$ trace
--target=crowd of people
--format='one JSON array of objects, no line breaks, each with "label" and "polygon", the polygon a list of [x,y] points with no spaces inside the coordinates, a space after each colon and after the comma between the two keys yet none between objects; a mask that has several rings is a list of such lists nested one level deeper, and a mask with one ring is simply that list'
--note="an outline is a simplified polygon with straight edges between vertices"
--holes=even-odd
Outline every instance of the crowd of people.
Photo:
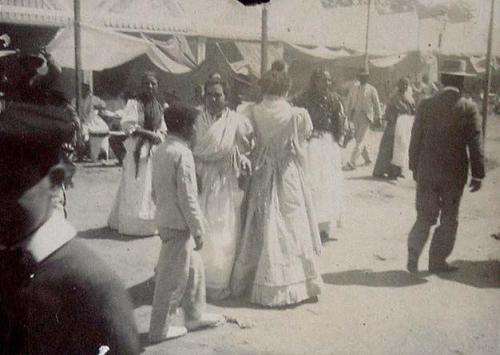
[{"label": "crowd of people", "polygon": [[[429,269],[434,272],[454,271],[445,261],[453,248],[458,222],[458,209],[470,164],[472,173],[471,190],[477,192],[484,177],[480,119],[475,105],[460,96],[465,73],[454,67],[442,73],[443,91],[435,93],[430,83],[421,86],[415,99],[409,81],[402,77],[383,114],[376,89],[368,83],[370,74],[364,69],[358,74],[359,82],[350,90],[344,110],[343,100],[331,89],[332,79],[329,72],[321,67],[313,71],[308,89],[295,97],[288,97],[291,81],[285,62],[278,61],[260,78],[260,100],[231,109],[228,104],[229,86],[219,73],[210,74],[203,87],[200,105],[195,107],[179,102],[165,103],[159,92],[159,77],[150,71],[142,75],[140,95],[127,101],[120,124],[125,134],[122,178],[108,221],[109,227],[124,235],[161,237],[162,244],[155,272],[155,286],[149,333],[151,343],[180,337],[189,331],[222,324],[224,317],[206,312],[206,300],[215,301],[236,296],[265,307],[282,307],[317,300],[324,286],[318,263],[323,244],[343,223],[343,169],[354,170],[361,155],[366,166],[372,162],[364,138],[372,127],[380,127],[383,116],[387,122],[373,173],[374,177],[401,178],[407,165],[417,183],[417,220],[409,235],[407,271],[418,272],[418,260],[432,225],[441,217],[431,244]],[[76,232],[61,214],[55,213],[54,201],[71,175],[71,162],[61,154],[63,145],[80,140],[82,127],[71,105],[54,86],[58,71],[48,53],[25,57],[28,77],[9,99],[0,120],[1,160],[1,191],[6,201],[0,213],[2,266],[0,270],[0,314],[10,327],[0,339],[17,352],[93,354],[104,344],[117,354],[138,353],[137,335],[126,293],[111,271],[74,238]],[[346,167],[342,167],[341,152],[352,136],[355,145]],[[185,326],[171,324],[178,306],[184,310]],[[50,76],[40,74],[38,68],[48,64]]]}]

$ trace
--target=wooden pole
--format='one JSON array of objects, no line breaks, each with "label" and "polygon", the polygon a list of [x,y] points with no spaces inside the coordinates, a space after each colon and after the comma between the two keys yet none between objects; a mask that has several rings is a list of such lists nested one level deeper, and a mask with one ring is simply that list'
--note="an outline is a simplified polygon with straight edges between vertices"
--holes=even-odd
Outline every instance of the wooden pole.
[{"label": "wooden pole", "polygon": [[421,80],[419,78],[420,69],[421,65],[421,50],[420,46],[421,36],[421,22],[420,18],[417,12],[416,17],[417,15],[417,47],[416,45],[417,52],[415,56],[415,80],[417,81]]},{"label": "wooden pole", "polygon": [[[494,17],[494,8],[495,0],[491,0],[491,6],[489,27],[488,36],[488,41],[486,59],[486,76],[484,81],[483,92],[482,113],[483,119],[482,124],[483,138],[484,138],[486,134],[486,130],[488,113],[488,108],[489,94],[491,82],[491,68],[492,46],[493,37]],[[483,146],[484,145],[485,139],[483,139]]]},{"label": "wooden pole", "polygon": [[75,94],[76,110],[79,114],[80,110],[81,86],[82,81],[81,74],[81,37],[80,24],[81,20],[80,13],[81,13],[80,0],[74,0],[74,31],[75,53]]},{"label": "wooden pole", "polygon": [[365,63],[364,61],[365,70],[369,71],[368,51],[369,40],[370,22],[371,4],[371,0],[368,0],[367,16],[366,23],[366,27],[365,46]]},{"label": "wooden pole", "polygon": [[261,77],[266,72],[268,63],[268,54],[267,50],[268,44],[268,15],[267,8],[266,4],[262,4],[262,12],[261,35]]}]

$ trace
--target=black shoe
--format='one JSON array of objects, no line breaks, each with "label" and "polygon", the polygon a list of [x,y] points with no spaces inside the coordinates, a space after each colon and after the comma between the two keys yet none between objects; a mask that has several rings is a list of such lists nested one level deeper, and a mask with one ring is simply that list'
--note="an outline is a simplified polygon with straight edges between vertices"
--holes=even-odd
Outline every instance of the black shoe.
[{"label": "black shoe", "polygon": [[450,264],[444,263],[443,264],[435,265],[429,265],[429,272],[438,274],[439,273],[450,273],[458,271],[458,267],[449,265]]}]

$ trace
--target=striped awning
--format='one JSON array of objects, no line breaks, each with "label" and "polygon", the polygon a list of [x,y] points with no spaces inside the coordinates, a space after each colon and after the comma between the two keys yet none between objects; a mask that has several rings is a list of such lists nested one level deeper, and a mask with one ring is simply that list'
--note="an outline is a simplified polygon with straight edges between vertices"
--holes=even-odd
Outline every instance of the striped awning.
[{"label": "striped awning", "polygon": [[58,27],[70,23],[73,15],[66,7],[62,6],[56,1],[42,1],[38,0],[24,1],[20,2],[18,1],[0,0],[0,22],[5,23],[29,25],[54,26]]}]

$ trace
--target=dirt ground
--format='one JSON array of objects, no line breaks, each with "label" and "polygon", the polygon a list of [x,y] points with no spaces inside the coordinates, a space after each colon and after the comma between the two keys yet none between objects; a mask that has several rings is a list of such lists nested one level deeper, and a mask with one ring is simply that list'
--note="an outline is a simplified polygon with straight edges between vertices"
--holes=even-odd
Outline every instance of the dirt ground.
[{"label": "dirt ground", "polygon": [[[415,218],[414,205],[415,184],[409,177],[396,183],[371,179],[371,166],[345,173],[345,226],[333,235],[333,240],[325,244],[321,264],[325,287],[317,303],[309,303],[286,309],[269,309],[257,308],[239,300],[229,300],[216,305],[209,305],[209,309],[251,325],[246,330],[231,322],[214,329],[191,333],[180,339],[149,346],[147,336],[153,291],[151,279],[161,244],[158,237],[132,239],[123,237],[106,229],[106,220],[119,184],[121,169],[117,167],[104,167],[94,164],[80,165],[75,180],[75,187],[68,191],[69,220],[81,231],[79,235],[116,271],[128,288],[135,305],[135,314],[145,354],[442,354],[500,354],[500,242],[491,236],[500,232],[500,116],[490,117],[486,145],[489,171],[482,190],[474,194],[465,192],[462,204],[457,242],[450,260],[460,270],[450,275],[430,275],[424,271],[414,277],[405,271],[407,234]],[[373,133],[370,138],[371,152],[376,152],[381,133]],[[428,263],[425,250],[419,268],[425,270]]]}]

